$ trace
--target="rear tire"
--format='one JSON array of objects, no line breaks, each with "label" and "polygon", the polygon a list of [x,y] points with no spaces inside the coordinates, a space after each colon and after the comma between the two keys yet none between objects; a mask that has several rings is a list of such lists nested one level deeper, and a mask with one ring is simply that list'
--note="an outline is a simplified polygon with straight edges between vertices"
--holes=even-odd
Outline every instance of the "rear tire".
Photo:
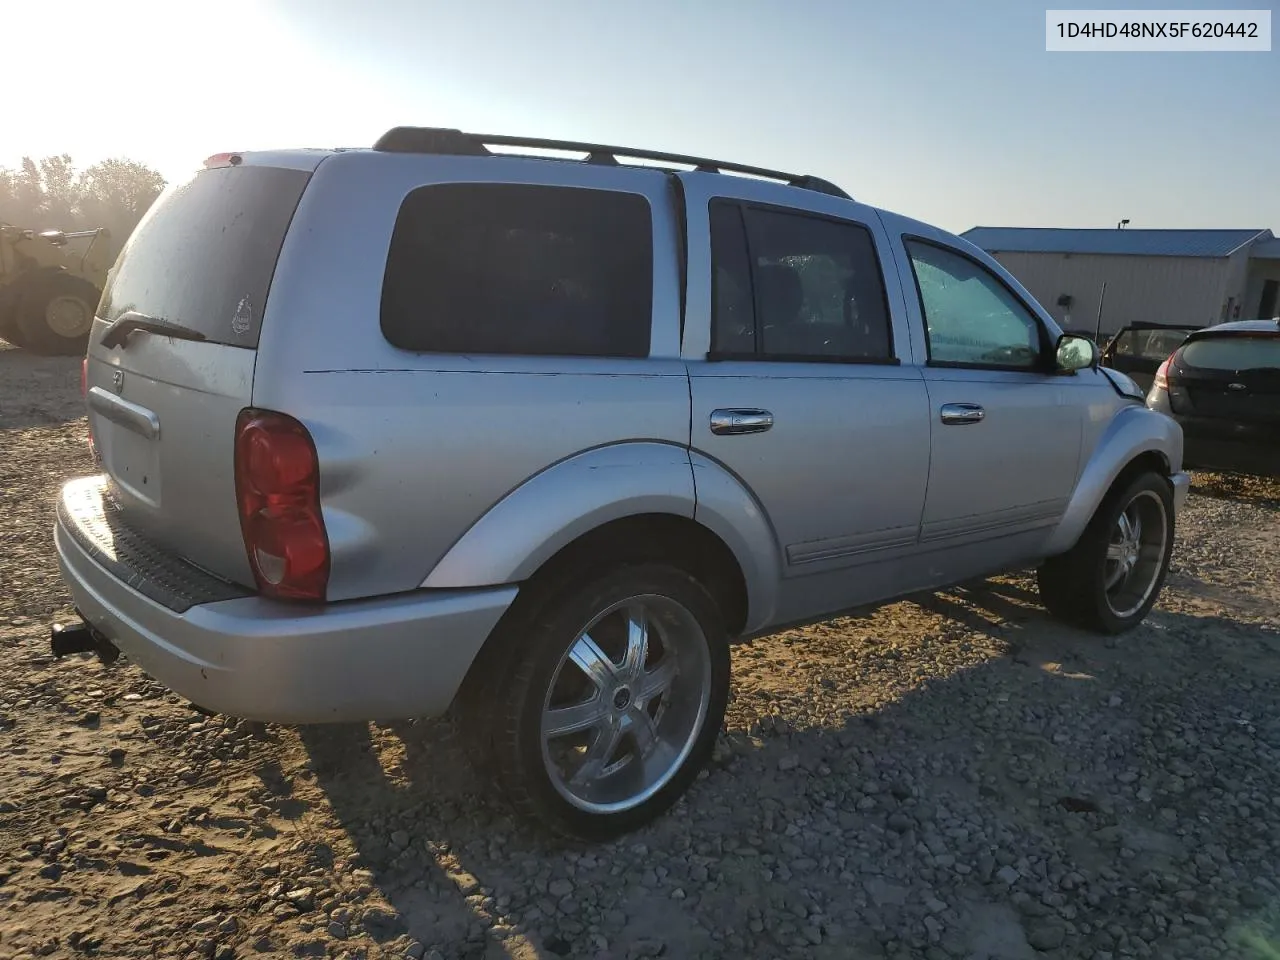
[{"label": "rear tire", "polygon": [[94,316],[101,295],[97,288],[82,278],[63,273],[55,273],[38,279],[23,293],[17,309],[16,322],[21,344],[33,352],[48,355],[73,355],[85,353]]},{"label": "rear tire", "polygon": [[1167,575],[1174,535],[1173,489],[1165,476],[1145,472],[1106,498],[1071,551],[1049,559],[1037,571],[1042,603],[1058,619],[1098,633],[1114,635],[1128,631],[1143,621],[1158,598]]},{"label": "rear tire", "polygon": [[477,758],[477,768],[494,781],[517,812],[564,837],[600,842],[630,832],[661,815],[679,799],[708,760],[723,720],[729,686],[729,646],[720,611],[708,591],[684,571],[664,564],[646,563],[620,567],[557,587],[533,585],[500,626],[477,662],[478,678],[464,693],[460,720]]}]

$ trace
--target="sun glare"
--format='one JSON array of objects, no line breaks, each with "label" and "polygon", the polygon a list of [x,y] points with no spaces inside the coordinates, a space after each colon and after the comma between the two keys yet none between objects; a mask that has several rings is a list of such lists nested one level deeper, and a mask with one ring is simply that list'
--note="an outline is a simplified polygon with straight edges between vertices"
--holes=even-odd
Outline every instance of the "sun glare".
[{"label": "sun glare", "polygon": [[354,65],[334,64],[308,50],[288,24],[264,3],[235,0],[213,4],[176,5],[152,0],[128,0],[110,5],[76,0],[59,5],[56,14],[46,5],[18,5],[5,12],[8,35],[32,37],[35,42],[15,45],[6,57],[10,76],[38,76],[41,95],[15,98],[9,104],[0,151],[0,166],[14,166],[22,157],[69,153],[79,168],[109,156],[124,156],[147,163],[172,179],[219,150],[338,145],[343,131],[336,121],[366,118],[379,99]]}]

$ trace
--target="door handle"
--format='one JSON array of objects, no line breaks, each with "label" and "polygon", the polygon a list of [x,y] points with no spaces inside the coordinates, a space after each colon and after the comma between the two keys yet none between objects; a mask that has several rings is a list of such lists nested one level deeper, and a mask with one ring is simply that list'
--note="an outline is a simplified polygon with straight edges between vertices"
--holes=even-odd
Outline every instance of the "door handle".
[{"label": "door handle", "polygon": [[752,408],[735,408],[733,409],[715,409],[710,416],[710,428],[712,433],[718,435],[734,435],[766,432],[773,426],[774,420],[773,415],[767,410]]},{"label": "door handle", "polygon": [[985,419],[985,412],[982,406],[974,403],[948,403],[941,406],[940,417],[942,423],[948,425],[960,425],[978,423]]}]

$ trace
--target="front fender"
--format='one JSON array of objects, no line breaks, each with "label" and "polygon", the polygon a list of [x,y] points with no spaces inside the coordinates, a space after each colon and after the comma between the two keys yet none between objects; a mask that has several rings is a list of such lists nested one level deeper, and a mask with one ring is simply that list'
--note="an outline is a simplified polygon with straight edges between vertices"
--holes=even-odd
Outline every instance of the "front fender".
[{"label": "front fender", "polygon": [[1120,409],[1096,445],[1089,461],[1082,472],[1064,516],[1046,546],[1046,555],[1058,554],[1070,549],[1083,532],[1120,473],[1137,457],[1150,452],[1159,453],[1171,475],[1181,472],[1183,451],[1183,437],[1181,428],[1172,418],[1133,403]]},{"label": "front fender", "polygon": [[629,516],[654,513],[694,518],[695,492],[688,452],[680,446],[654,442],[631,442],[597,448],[560,461],[518,486],[485,513],[448,551],[422,582],[423,588],[444,589],[519,583],[531,577],[545,562],[578,537],[603,524]]}]

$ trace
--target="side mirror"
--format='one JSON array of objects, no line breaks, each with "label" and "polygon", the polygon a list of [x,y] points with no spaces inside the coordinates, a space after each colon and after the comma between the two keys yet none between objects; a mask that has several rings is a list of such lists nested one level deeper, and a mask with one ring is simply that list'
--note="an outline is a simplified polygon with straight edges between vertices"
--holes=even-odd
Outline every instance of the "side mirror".
[{"label": "side mirror", "polygon": [[1059,372],[1068,373],[1096,366],[1099,358],[1097,345],[1091,339],[1071,334],[1064,334],[1059,338],[1056,348],[1056,367]]}]

